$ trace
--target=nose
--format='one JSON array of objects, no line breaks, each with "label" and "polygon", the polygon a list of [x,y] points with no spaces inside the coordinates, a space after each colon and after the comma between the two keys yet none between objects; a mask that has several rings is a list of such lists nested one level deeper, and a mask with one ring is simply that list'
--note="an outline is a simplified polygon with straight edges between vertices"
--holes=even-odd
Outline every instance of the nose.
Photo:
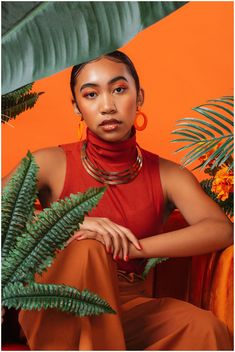
[{"label": "nose", "polygon": [[101,98],[100,107],[100,112],[102,115],[115,113],[116,112],[116,108],[113,96],[112,95],[107,93],[108,94],[103,94]]}]

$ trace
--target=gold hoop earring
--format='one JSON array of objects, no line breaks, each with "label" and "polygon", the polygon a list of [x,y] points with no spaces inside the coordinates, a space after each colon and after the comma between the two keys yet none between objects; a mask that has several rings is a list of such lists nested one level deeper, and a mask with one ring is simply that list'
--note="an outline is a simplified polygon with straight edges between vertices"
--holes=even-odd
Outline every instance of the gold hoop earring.
[{"label": "gold hoop earring", "polygon": [[84,126],[83,120],[82,117],[78,124],[78,140],[81,141],[83,136]]},{"label": "gold hoop earring", "polygon": [[[147,127],[148,119],[147,121],[147,116],[142,112],[138,109],[137,108],[137,112],[135,120],[134,125],[137,131],[142,131]],[[141,126],[137,123],[139,115],[140,116],[141,116],[143,120],[143,124]]]}]

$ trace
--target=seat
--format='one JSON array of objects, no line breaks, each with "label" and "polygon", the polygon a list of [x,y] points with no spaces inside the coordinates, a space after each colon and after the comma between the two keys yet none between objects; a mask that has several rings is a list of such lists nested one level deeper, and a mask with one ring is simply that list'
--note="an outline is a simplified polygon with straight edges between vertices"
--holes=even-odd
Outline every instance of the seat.
[{"label": "seat", "polygon": [[[158,264],[153,274],[153,297],[172,297],[184,300],[204,309],[210,310],[221,320],[227,325],[231,336],[233,336],[233,245],[225,249],[217,252],[190,257],[178,258],[170,258],[168,261]],[[188,226],[188,224],[178,210],[175,210],[170,216],[164,227],[164,232],[176,230]]]}]

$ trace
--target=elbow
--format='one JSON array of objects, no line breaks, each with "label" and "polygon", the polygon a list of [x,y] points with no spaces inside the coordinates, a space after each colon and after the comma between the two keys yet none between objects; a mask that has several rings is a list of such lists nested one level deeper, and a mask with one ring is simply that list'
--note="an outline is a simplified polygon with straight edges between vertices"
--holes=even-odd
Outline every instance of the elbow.
[{"label": "elbow", "polygon": [[233,244],[233,225],[230,220],[227,219],[227,221],[224,221],[221,225],[221,233],[223,240],[223,248],[225,248]]}]

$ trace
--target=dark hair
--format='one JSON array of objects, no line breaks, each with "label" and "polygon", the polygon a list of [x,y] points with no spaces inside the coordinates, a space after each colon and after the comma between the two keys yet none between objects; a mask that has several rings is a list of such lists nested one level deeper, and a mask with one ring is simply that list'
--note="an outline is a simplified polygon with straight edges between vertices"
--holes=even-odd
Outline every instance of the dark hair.
[{"label": "dark hair", "polygon": [[[128,70],[132,76],[135,82],[135,84],[137,93],[138,95],[140,87],[139,78],[137,72],[131,60],[127,55],[120,51],[116,50],[116,51],[103,55],[103,57],[109,57],[114,59],[114,61],[120,62],[124,63],[127,67]],[[70,86],[74,101],[76,102],[74,87],[75,87],[76,79],[77,76],[83,67],[90,62],[94,61],[95,60],[91,60],[86,62],[73,66],[71,73],[70,84]]]}]

